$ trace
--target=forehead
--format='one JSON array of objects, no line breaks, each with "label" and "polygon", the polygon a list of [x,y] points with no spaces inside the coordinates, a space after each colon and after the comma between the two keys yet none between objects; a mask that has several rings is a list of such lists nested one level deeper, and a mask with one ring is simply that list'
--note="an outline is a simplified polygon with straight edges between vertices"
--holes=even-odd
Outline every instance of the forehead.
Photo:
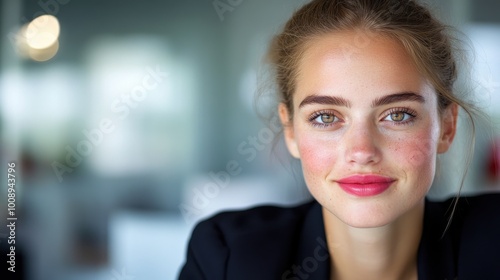
[{"label": "forehead", "polygon": [[401,44],[396,40],[390,37],[375,33],[368,33],[360,31],[347,31],[323,35],[310,40],[306,46],[298,65],[298,71],[296,83],[296,92],[294,98],[294,104],[298,104],[296,99],[312,94],[333,95],[341,96],[351,100],[359,97],[371,102],[370,96],[375,98],[381,95],[404,91],[422,92],[423,88],[428,87],[428,83],[424,76],[419,72],[412,59]]}]

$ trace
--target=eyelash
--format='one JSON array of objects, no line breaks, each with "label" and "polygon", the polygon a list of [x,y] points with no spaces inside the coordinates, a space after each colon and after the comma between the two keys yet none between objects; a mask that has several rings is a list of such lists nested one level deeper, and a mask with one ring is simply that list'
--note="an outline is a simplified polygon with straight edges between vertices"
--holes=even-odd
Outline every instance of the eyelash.
[{"label": "eyelash", "polygon": [[[309,122],[310,122],[312,126],[322,128],[330,127],[330,126],[334,125],[339,122],[339,118],[340,119],[334,111],[324,110],[320,110],[322,111],[317,111],[312,114],[309,118]],[[328,115],[332,116],[337,119],[337,120],[332,123],[320,123],[314,120],[323,115]]]},{"label": "eyelash", "polygon": [[389,116],[392,114],[397,113],[402,113],[410,116],[411,117],[407,120],[401,121],[389,121],[394,125],[406,125],[410,124],[414,122],[417,115],[415,111],[409,108],[403,107],[399,107],[401,108],[392,108],[386,113],[385,113],[383,118],[381,119],[384,120]]},{"label": "eyelash", "polygon": [[[330,127],[338,123],[340,119],[334,111],[324,110],[314,112],[308,119],[312,126],[321,128],[325,128]],[[409,108],[403,107],[393,108],[386,112],[381,120],[385,120],[389,115],[396,113],[402,113],[410,116],[409,120],[399,121],[389,121],[393,125],[408,125],[414,122],[417,115],[415,111]],[[323,115],[328,115],[332,116],[337,119],[331,123],[320,123],[314,120]]]}]

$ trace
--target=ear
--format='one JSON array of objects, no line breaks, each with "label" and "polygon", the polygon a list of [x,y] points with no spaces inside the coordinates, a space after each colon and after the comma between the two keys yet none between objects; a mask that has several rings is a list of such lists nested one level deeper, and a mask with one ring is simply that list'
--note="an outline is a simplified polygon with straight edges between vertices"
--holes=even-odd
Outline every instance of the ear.
[{"label": "ear", "polygon": [[448,150],[452,143],[456,133],[457,120],[458,114],[458,106],[456,103],[452,103],[446,108],[442,114],[441,119],[441,128],[440,137],[438,141],[438,145],[437,150],[438,153],[444,153]]},{"label": "ear", "polygon": [[286,145],[291,155],[296,158],[300,158],[300,154],[299,154],[292,123],[291,122],[290,113],[287,107],[284,103],[280,103],[278,108],[279,114],[280,119],[284,130],[283,132]]}]

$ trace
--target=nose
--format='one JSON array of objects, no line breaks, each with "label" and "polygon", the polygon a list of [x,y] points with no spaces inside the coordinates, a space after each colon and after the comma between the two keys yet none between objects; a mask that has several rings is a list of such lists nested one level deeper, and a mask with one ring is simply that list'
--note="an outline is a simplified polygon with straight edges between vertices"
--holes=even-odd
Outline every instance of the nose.
[{"label": "nose", "polygon": [[345,159],[349,164],[366,165],[377,164],[381,158],[381,151],[379,146],[380,138],[378,131],[374,126],[365,123],[363,124],[354,124],[347,128],[344,136],[343,143],[345,146],[344,150],[345,154]]}]

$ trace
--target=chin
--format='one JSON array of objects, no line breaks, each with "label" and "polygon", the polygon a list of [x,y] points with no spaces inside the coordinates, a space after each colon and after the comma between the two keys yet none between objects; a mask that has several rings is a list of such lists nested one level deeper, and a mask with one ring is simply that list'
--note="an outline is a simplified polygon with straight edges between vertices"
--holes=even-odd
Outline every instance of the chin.
[{"label": "chin", "polygon": [[345,206],[340,209],[333,209],[329,207],[325,207],[331,214],[343,223],[351,227],[356,228],[377,228],[386,226],[392,223],[398,219],[398,215],[390,207],[388,208],[376,204],[372,205],[367,205],[363,203],[365,205],[357,205]]},{"label": "chin", "polygon": [[378,228],[383,227],[388,225],[393,221],[388,219],[375,220],[369,219],[370,220],[364,219],[351,219],[353,220],[348,220],[343,222],[345,223],[351,227],[356,228]]},{"label": "chin", "polygon": [[343,222],[351,227],[356,228],[377,228],[386,226],[390,224],[395,220],[393,217],[388,217],[383,215],[371,216],[373,217],[366,216],[360,217],[357,215],[353,215],[355,216],[346,217],[345,219],[341,219],[342,221]]}]

